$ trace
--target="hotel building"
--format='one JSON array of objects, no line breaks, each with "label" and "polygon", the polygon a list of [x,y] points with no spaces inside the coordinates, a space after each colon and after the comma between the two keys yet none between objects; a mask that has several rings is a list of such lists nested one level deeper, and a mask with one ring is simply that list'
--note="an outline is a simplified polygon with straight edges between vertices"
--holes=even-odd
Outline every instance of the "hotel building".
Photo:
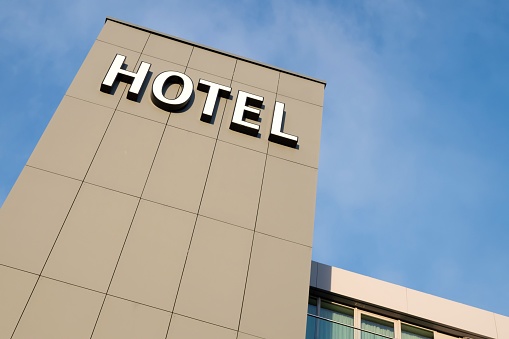
[{"label": "hotel building", "polygon": [[108,19],[0,211],[0,338],[29,339],[193,339],[197,338],[218,339],[334,339],[509,338],[509,318],[311,261],[324,82],[114,19]]}]

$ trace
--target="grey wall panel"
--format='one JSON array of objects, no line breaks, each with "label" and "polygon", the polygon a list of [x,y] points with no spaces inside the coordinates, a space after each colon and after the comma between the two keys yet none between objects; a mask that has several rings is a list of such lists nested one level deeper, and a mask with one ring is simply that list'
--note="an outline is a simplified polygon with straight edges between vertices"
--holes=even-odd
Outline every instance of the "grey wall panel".
[{"label": "grey wall panel", "polygon": [[165,339],[171,313],[154,308],[139,304],[126,300],[113,297],[107,295],[91,339],[138,339],[142,338],[159,339]]},{"label": "grey wall panel", "polygon": [[15,328],[29,298],[37,281],[38,276],[30,273],[4,266],[0,266],[0,300],[2,301],[0,304],[0,338],[10,338],[13,333]]},{"label": "grey wall panel", "polygon": [[167,338],[190,339],[202,338],[213,339],[235,339],[237,334],[235,331],[212,324],[175,314],[172,317]]},{"label": "grey wall panel", "polygon": [[57,281],[41,277],[31,297],[15,332],[13,338],[18,339],[49,338],[48,339],[90,338],[100,309],[104,298],[102,294],[86,289],[78,287]]},{"label": "grey wall panel", "polygon": [[106,292],[110,282],[139,200],[131,196],[89,184],[84,184],[80,191],[51,253],[42,275],[102,292]]},{"label": "grey wall panel", "polygon": [[311,248],[269,236],[257,233],[254,241],[240,325],[240,331],[265,338],[303,338],[305,333],[307,300],[308,296],[311,253]]},{"label": "grey wall panel", "polygon": [[174,306],[176,296],[188,250],[196,218],[195,214],[143,200],[139,206],[124,247],[109,290],[109,294],[168,311],[172,311]]},{"label": "grey wall panel", "polygon": [[66,96],[60,104],[27,164],[34,167],[73,178],[83,180],[105,132],[113,114],[113,109],[98,105],[79,99]]},{"label": "grey wall panel", "polygon": [[274,157],[269,156],[267,160],[256,227],[256,231],[274,236],[311,247],[312,245],[313,229],[308,226],[314,222],[317,170],[312,168]]},{"label": "grey wall panel", "polygon": [[141,52],[143,49],[149,37],[149,33],[124,25],[118,25],[117,23],[110,21],[106,21],[104,26],[99,35],[97,39],[101,41],[107,42],[111,44],[129,49],[134,51]]},{"label": "grey wall panel", "polygon": [[4,204],[0,214],[0,264],[6,265],[38,274],[40,273],[72,205],[80,186],[79,181],[27,166],[22,172]]},{"label": "grey wall panel", "polygon": [[272,69],[260,67],[259,66],[242,60],[238,60],[236,65],[234,74],[233,81],[244,84],[248,85],[271,92],[276,92],[277,90],[279,79],[279,72]]},{"label": "grey wall panel", "polygon": [[143,50],[144,54],[151,56],[174,63],[184,66],[188,64],[191,54],[193,47],[187,44],[165,38],[157,35],[151,34]]},{"label": "grey wall panel", "polygon": [[253,231],[199,216],[195,229],[175,307],[174,312],[183,315],[236,330],[238,326],[253,236]]},{"label": "grey wall panel", "polygon": [[214,139],[167,125],[143,194],[143,198],[194,213],[198,212],[215,145]]},{"label": "grey wall panel", "polygon": [[250,229],[254,229],[265,162],[265,154],[227,143],[218,141],[215,151],[206,185],[201,207],[199,213],[205,216]]},{"label": "grey wall panel", "polygon": [[323,105],[324,93],[324,84],[317,82],[308,80],[301,77],[285,73],[281,73],[278,89],[278,94],[296,99],[316,105],[321,106]]},{"label": "grey wall panel", "polygon": [[230,79],[232,78],[235,67],[236,61],[234,58],[209,51],[202,48],[194,47],[188,65],[190,68],[212,74],[225,78]]},{"label": "grey wall panel", "polygon": [[144,187],[164,130],[165,125],[117,111],[114,116],[84,181],[135,196],[141,196]]}]

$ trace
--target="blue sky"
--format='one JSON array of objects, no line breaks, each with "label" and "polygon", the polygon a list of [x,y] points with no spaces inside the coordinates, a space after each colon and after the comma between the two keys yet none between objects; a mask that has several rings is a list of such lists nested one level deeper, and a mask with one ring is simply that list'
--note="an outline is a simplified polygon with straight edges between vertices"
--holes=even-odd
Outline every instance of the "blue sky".
[{"label": "blue sky", "polygon": [[325,96],[313,256],[315,260],[509,316],[509,70],[509,3],[502,1],[437,0],[423,1],[398,0],[278,1],[94,1],[8,1],[0,12],[0,90],[2,102],[0,117],[0,205],[8,193],[101,28],[107,15],[328,81]]}]

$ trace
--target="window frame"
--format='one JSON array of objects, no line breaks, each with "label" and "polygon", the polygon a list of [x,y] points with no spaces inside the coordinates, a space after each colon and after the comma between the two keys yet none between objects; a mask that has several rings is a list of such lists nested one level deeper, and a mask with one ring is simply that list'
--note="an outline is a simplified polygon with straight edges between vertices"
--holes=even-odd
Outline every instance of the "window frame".
[{"label": "window frame", "polygon": [[[413,333],[412,330],[418,332],[414,334],[425,336],[428,339],[432,339],[437,338],[437,332],[434,330],[412,324],[406,322],[364,310],[357,307],[348,306],[329,299],[324,299],[318,296],[310,295],[308,301],[309,305],[311,299],[316,300],[316,313],[315,315],[321,318],[320,310],[322,309],[322,301],[334,305],[336,305],[340,308],[347,310],[352,310],[353,312],[354,339],[361,339],[362,327],[361,325],[363,316],[364,317],[369,319],[380,320],[381,324],[386,323],[393,324],[394,334],[394,339],[402,339],[402,332],[405,331],[409,333]],[[343,324],[347,326],[351,325]],[[432,335],[427,337],[426,335]]]}]

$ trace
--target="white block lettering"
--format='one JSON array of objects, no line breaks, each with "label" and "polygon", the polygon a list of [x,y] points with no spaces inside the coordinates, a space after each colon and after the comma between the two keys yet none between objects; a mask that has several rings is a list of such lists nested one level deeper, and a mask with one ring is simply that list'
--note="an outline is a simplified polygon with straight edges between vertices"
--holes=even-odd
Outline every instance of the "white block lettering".
[{"label": "white block lettering", "polygon": [[218,96],[225,98],[229,98],[230,93],[232,88],[225,86],[212,82],[200,78],[197,88],[199,90],[208,93],[206,99],[200,120],[206,122],[211,123],[214,111]]},{"label": "white block lettering", "polygon": [[[190,99],[193,92],[193,82],[187,75],[179,72],[171,71],[167,71],[158,75],[154,81],[152,88],[152,93],[151,97],[154,104],[160,108],[167,111],[178,110],[186,106]],[[175,99],[169,99],[164,96],[163,90],[168,82],[173,83],[177,83],[182,85],[182,91]]]},{"label": "white block lettering", "polygon": [[298,141],[298,137],[293,135],[287,134],[282,131],[283,127],[284,109],[284,103],[276,102],[273,117],[270,134],[269,135],[269,141],[275,142],[283,145],[291,147],[296,148]]},{"label": "white block lettering", "polygon": [[262,106],[264,98],[259,96],[242,91],[239,90],[238,93],[234,111],[230,125],[230,129],[253,136],[257,136],[259,129],[259,125],[251,123],[244,121],[244,117],[253,120],[258,121],[260,113],[260,110],[249,106],[252,106],[260,108]]},{"label": "white block lettering", "polygon": [[126,57],[117,53],[101,85],[100,90],[105,93],[111,94],[114,85],[116,81],[122,81],[131,84],[127,96],[127,98],[134,101],[138,100],[139,93],[151,66],[149,63],[142,62],[137,72],[132,72],[122,69]]}]

